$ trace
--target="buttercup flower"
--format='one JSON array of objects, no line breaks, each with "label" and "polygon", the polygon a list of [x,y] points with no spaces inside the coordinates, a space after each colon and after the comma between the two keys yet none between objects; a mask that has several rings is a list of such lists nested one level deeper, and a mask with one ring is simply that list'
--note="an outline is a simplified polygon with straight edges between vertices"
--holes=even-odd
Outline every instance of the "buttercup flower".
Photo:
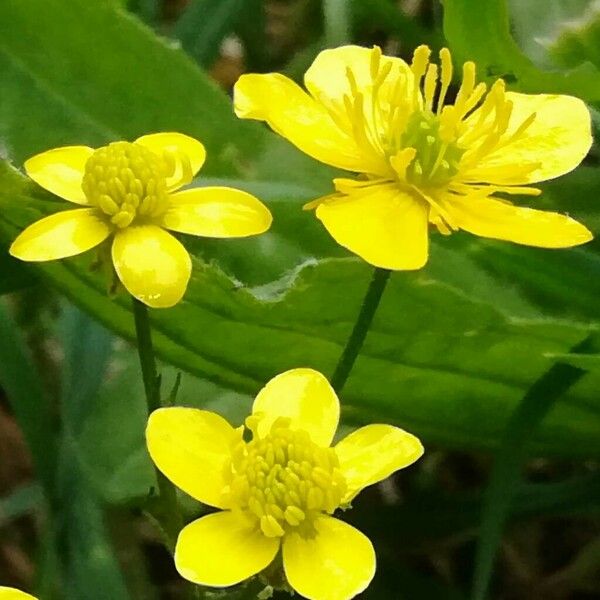
[{"label": "buttercup flower", "polygon": [[339,420],[339,400],[324,375],[310,369],[294,369],[278,375],[259,392],[246,425],[252,434],[251,442],[243,439],[243,427],[236,429],[216,413],[189,408],[161,408],[150,415],[146,433],[148,449],[155,464],[174,484],[199,501],[222,510],[192,522],[181,531],[176,545],[175,558],[177,569],[184,578],[202,585],[224,587],[238,583],[267,568],[281,549],[284,571],[289,584],[301,595],[312,600],[345,600],[353,597],[367,587],[375,572],[375,553],[368,538],[351,526],[331,516],[337,508],[346,506],[364,488],[411,464],[423,454],[423,448],[416,437],[393,426],[377,424],[360,428],[330,448]]},{"label": "buttercup flower", "polygon": [[46,261],[77,255],[99,245],[112,235],[112,259],[117,275],[130,294],[151,307],[168,307],[177,303],[184,294],[191,272],[191,259],[183,245],[166,230],[213,238],[234,238],[262,233],[270,227],[272,218],[268,209],[255,197],[245,192],[225,187],[203,187],[172,193],[190,182],[205,161],[205,148],[196,140],[180,133],[158,133],[140,137],[132,143],[122,141],[113,143],[95,150],[85,146],[62,147],[39,154],[26,161],[25,170],[36,183],[53,193],[83,207],[57,213],[39,220],[24,230],[9,248],[12,255],[26,261]]},{"label": "buttercup flower", "polygon": [[0,600],[38,600],[30,595],[14,588],[0,586]]},{"label": "buttercup flower", "polygon": [[445,235],[461,229],[477,235],[546,248],[570,247],[587,242],[593,237],[585,227],[567,216],[515,206],[496,193],[536,195],[541,191],[528,185],[550,179],[573,170],[584,158],[592,143],[589,111],[580,99],[563,95],[531,95],[505,91],[505,83],[499,79],[488,89],[484,83],[476,83],[475,65],[471,61],[464,64],[461,85],[453,103],[446,100],[453,70],[450,53],[445,47],[440,53],[441,67],[429,62],[430,50],[425,46],[417,47],[410,67],[402,59],[383,56],[380,49],[346,46],[321,52],[303,77],[307,92],[281,74],[243,75],[235,85],[235,110],[239,117],[261,120],[304,152],[323,163],[360,174],[357,178],[334,179],[335,193],[312,202],[306,208],[316,208],[316,215],[336,241],[374,266],[396,270],[421,268],[427,261],[429,223]]}]

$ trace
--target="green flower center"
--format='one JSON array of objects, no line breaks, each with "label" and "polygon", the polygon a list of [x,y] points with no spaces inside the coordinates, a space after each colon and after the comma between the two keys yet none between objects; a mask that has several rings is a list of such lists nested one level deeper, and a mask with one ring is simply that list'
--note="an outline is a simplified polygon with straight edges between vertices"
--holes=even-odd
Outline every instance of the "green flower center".
[{"label": "green flower center", "polygon": [[166,178],[172,174],[173,166],[167,164],[166,160],[141,145],[127,142],[114,142],[95,151],[86,163],[82,186],[84,192],[89,202],[110,217],[111,222],[120,228],[128,227],[136,218],[149,219],[160,217],[166,211],[168,203]]},{"label": "green flower center", "polygon": [[402,147],[411,147],[416,150],[416,154],[406,171],[406,180],[415,185],[426,187],[436,187],[446,184],[459,170],[459,163],[464,151],[454,143],[443,140],[440,134],[440,117],[428,111],[416,111],[409,119],[405,130],[402,136]]},{"label": "green flower center", "polygon": [[245,512],[260,528],[266,537],[279,537],[291,530],[296,530],[305,535],[311,535],[314,531],[313,521],[321,512],[332,513],[340,506],[346,488],[345,479],[341,473],[337,456],[332,448],[323,448],[316,445],[305,431],[290,430],[289,419],[279,418],[272,426],[270,433],[261,439],[255,435],[251,442],[241,441],[233,451],[230,474],[230,498],[232,506]]}]

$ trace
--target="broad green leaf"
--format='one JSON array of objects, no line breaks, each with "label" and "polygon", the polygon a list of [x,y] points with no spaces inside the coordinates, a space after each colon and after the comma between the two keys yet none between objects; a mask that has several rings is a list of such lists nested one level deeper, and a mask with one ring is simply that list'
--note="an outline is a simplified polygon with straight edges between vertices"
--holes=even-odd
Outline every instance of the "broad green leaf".
[{"label": "broad green leaf", "polygon": [[179,131],[197,137],[205,144],[208,154],[205,172],[229,172],[236,169],[243,160],[257,152],[263,137],[260,126],[237,119],[225,94],[180,50],[159,38],[116,3],[109,0],[70,0],[67,11],[63,0],[3,0],[0,4],[0,22],[5,24],[0,41],[0,86],[3,92],[0,107],[0,135],[2,154],[19,163],[32,154],[61,145],[78,144],[96,145],[117,139],[132,139],[140,135],[156,131]]},{"label": "broad green leaf", "polygon": [[[570,322],[539,317],[522,302],[514,315],[503,311],[502,301],[511,294],[491,294],[477,289],[478,281],[471,282],[476,293],[472,297],[440,276],[446,266],[434,253],[429,267],[417,273],[397,273],[393,277],[343,397],[344,415],[350,424],[378,421],[395,422],[424,437],[425,441],[465,447],[494,447],[512,409],[525,391],[553,363],[548,354],[564,353],[586,336],[589,327]],[[310,259],[272,283],[250,288],[224,274],[216,265],[195,258],[193,276],[184,301],[174,309],[151,312],[157,350],[164,361],[238,392],[253,394],[272,376],[291,367],[312,366],[330,375],[348,335],[372,271],[358,259]],[[595,375],[589,375],[550,414],[532,442],[532,451],[569,455],[600,455],[600,419]],[[133,339],[133,325],[127,296],[111,300],[105,295],[105,282],[88,268],[92,258],[90,253],[78,258],[38,265],[38,272],[81,307],[118,334]],[[6,166],[0,177],[0,214],[2,230],[9,240],[24,226],[48,212],[64,206],[36,188],[26,179]],[[319,226],[312,215],[293,205],[307,229]],[[454,269],[469,268],[457,255]],[[276,225],[272,235],[281,234]]]},{"label": "broad green leaf", "polygon": [[509,27],[509,17],[505,0],[488,0],[478,3],[475,11],[472,0],[444,0],[444,32],[456,61],[461,63],[467,60],[474,60],[479,67],[481,76],[485,78],[503,77],[511,88],[525,92],[536,93],[557,93],[574,94],[589,102],[600,102],[600,72],[590,63],[585,63],[571,70],[563,72],[552,72],[539,70],[517,45],[511,35]]}]

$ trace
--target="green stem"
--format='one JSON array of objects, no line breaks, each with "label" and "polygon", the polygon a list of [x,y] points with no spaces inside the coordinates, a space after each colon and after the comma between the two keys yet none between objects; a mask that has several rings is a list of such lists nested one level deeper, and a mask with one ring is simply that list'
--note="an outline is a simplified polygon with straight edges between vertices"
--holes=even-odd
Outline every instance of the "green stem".
[{"label": "green stem", "polygon": [[359,313],[353,329],[331,379],[331,386],[339,393],[344,386],[363,344],[384,291],[391,272],[386,269],[376,268],[365,296]]},{"label": "green stem", "polygon": [[[155,410],[161,407],[160,388],[160,379],[157,370],[152,341],[150,324],[147,306],[133,297],[133,309],[137,340],[137,347],[142,373],[146,399],[149,414]],[[177,500],[176,488],[155,466],[156,477],[158,486],[158,494],[160,509],[160,524],[166,535],[169,548],[173,552],[178,534],[182,528],[183,522]]]}]

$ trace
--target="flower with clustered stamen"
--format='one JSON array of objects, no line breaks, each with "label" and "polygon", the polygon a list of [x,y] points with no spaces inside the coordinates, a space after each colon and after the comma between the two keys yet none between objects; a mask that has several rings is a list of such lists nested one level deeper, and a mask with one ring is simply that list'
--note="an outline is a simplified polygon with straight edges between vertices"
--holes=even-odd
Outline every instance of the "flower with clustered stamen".
[{"label": "flower with clustered stamen", "polygon": [[0,600],[37,600],[36,598],[26,593],[14,588],[0,586]]},{"label": "flower with clustered stamen", "polygon": [[254,402],[252,415],[245,421],[253,439],[244,441],[243,428],[235,429],[216,413],[190,408],[161,408],[151,414],[146,431],[148,450],[155,464],[174,484],[199,501],[222,510],[192,522],[182,530],[176,543],[175,558],[177,569],[184,578],[201,585],[223,587],[234,585],[262,571],[281,553],[284,571],[289,585],[301,595],[311,600],[348,600],[367,588],[375,572],[375,553],[369,540],[357,530],[332,516],[336,509],[346,507],[362,489],[413,463],[423,454],[423,448],[416,437],[396,427],[376,424],[360,428],[330,448],[339,420],[339,400],[324,375],[310,369],[294,369],[278,375],[260,391]]},{"label": "flower with clustered stamen", "polygon": [[34,181],[47,190],[84,208],[59,212],[35,222],[23,231],[11,245],[10,254],[24,261],[46,261],[77,255],[99,245],[112,236],[112,260],[117,276],[130,294],[151,307],[171,307],[182,298],[191,274],[191,259],[184,246],[166,230],[213,238],[243,237],[262,233],[269,228],[272,220],[269,210],[255,197],[243,191],[225,187],[203,187],[172,193],[191,181],[204,162],[205,150],[202,144],[189,136],[177,133],[158,133],[140,137],[132,143],[119,141],[95,150],[85,146],[62,147],[39,154],[26,161],[25,170]]},{"label": "flower with clustered stamen", "polygon": [[359,174],[358,178],[334,179],[335,192],[308,204],[335,240],[376,267],[398,270],[422,268],[428,257],[428,228],[431,223],[444,235],[461,229],[480,236],[547,248],[573,247],[593,238],[587,228],[565,215],[516,206],[495,194],[538,195],[541,190],[528,186],[570,172],[583,160],[592,143],[589,111],[580,99],[563,95],[531,95],[506,91],[504,81],[498,80],[488,89],[484,83],[476,83],[475,66],[471,61],[464,64],[462,82],[453,104],[445,102],[453,74],[450,53],[445,47],[440,53],[441,68],[430,62],[430,49],[423,45],[416,49],[411,66],[398,58],[383,56],[380,49],[346,46],[321,52],[303,77],[308,93],[282,74],[243,75],[235,85],[235,107],[237,116],[265,121],[272,129],[314,158],[329,165]]}]

